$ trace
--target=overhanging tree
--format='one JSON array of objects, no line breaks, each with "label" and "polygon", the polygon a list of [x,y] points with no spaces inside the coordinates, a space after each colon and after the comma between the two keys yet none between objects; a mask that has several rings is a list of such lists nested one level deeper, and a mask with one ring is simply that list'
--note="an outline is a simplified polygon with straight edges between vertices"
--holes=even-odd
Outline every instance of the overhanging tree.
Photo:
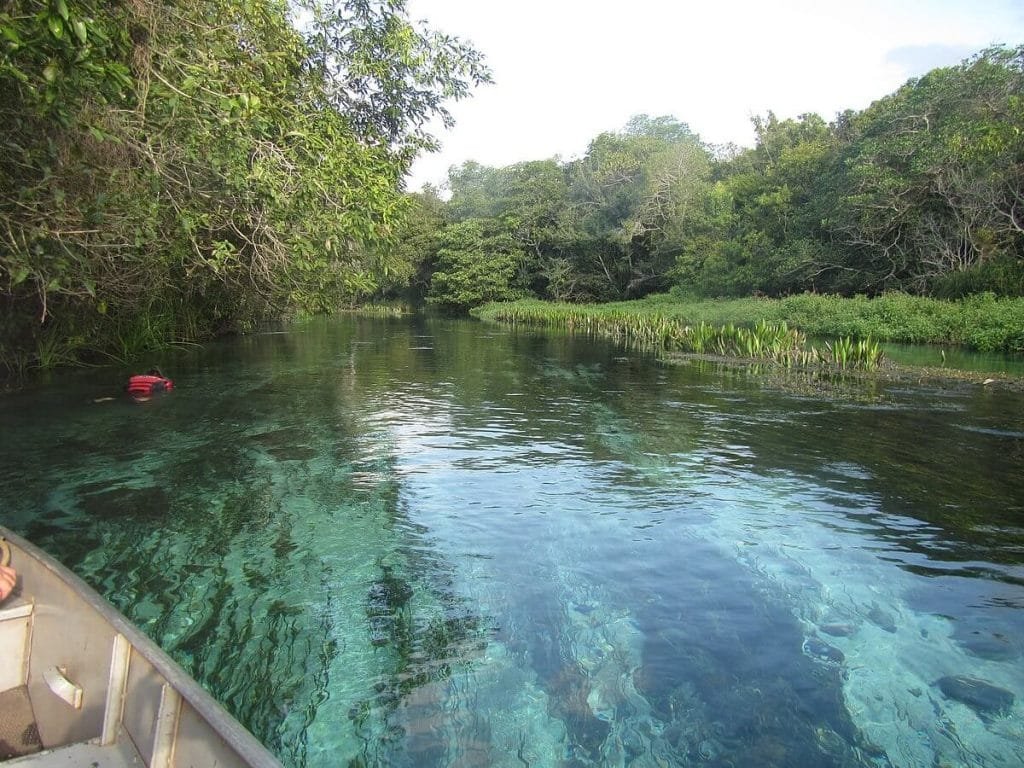
[{"label": "overhanging tree", "polygon": [[397,266],[389,250],[370,246],[391,237],[404,205],[400,181],[416,152],[432,146],[424,124],[435,113],[448,118],[444,104],[489,77],[477,52],[457,41],[410,24],[402,0],[367,0],[311,5],[313,22],[295,27],[285,2],[228,0],[157,2],[137,0],[125,6],[90,2],[15,0],[0,15],[0,170],[0,365],[12,370],[102,354],[124,356],[145,345],[201,336],[293,310],[316,311],[380,289]]}]

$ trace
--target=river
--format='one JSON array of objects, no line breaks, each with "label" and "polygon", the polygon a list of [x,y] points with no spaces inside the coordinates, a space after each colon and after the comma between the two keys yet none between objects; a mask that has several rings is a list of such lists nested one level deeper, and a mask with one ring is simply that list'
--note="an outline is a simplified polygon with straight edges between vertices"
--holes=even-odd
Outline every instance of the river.
[{"label": "river", "polygon": [[69,565],[159,643],[289,766],[1007,766],[1024,762],[1024,394],[968,383],[923,387],[877,383],[808,392],[746,370],[699,362],[673,367],[600,341],[452,320],[342,318],[222,342],[160,360],[176,390],[142,405],[115,397],[127,370],[84,370],[0,399],[0,519]]}]

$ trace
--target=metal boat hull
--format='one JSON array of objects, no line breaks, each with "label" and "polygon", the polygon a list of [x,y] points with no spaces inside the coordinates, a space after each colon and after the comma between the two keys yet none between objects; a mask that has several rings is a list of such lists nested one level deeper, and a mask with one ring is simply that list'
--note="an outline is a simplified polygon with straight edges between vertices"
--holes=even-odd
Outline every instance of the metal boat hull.
[{"label": "metal boat hull", "polygon": [[[11,552],[11,565],[18,571],[18,587],[0,606],[0,681],[0,702],[17,702],[25,690],[38,737],[37,753],[13,758],[10,764],[20,766],[70,765],[143,765],[152,768],[234,768],[239,767],[280,768],[280,762],[184,672],[173,660],[79,578],[36,547],[0,526],[0,532]],[[32,733],[28,730],[21,751],[32,751]],[[24,719],[24,713],[0,711],[0,720],[12,715]]]}]

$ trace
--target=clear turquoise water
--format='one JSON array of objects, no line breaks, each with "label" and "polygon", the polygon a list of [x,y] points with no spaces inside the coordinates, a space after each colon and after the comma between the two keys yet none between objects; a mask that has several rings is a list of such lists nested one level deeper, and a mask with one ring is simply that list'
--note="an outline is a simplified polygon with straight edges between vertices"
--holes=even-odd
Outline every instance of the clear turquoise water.
[{"label": "clear turquoise water", "polygon": [[[699,363],[672,369],[596,341],[532,334],[462,321],[348,319],[241,339],[160,361],[178,389],[144,405],[93,400],[116,392],[126,371],[86,371],[0,400],[0,519],[71,566],[164,647],[290,766],[1004,766],[1024,764],[1024,397],[992,388],[878,389],[809,397],[742,372]],[[1010,711],[986,712],[945,695],[936,680],[966,674],[1016,695]]]}]

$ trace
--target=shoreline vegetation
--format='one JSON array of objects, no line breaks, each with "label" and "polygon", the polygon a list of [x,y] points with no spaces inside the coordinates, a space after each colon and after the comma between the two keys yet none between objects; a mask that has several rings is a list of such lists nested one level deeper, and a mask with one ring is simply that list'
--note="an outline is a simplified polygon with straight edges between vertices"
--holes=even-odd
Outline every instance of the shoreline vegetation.
[{"label": "shoreline vegetation", "polygon": [[[709,300],[663,294],[636,301],[578,305],[530,300],[490,303],[471,311],[480,320],[536,327],[556,327],[593,334],[631,345],[653,349],[674,359],[707,358],[731,362],[771,363],[775,368],[873,373],[922,377],[1024,384],[1018,377],[994,374],[990,377],[951,368],[897,366],[882,355],[881,342],[951,345],[982,351],[1018,354],[1024,351],[1024,299],[999,298],[987,293],[956,301],[945,301],[892,293],[875,298],[805,294],[779,299],[758,298]],[[828,339],[819,345],[807,337]]]},{"label": "shoreline vegetation", "polygon": [[451,125],[450,106],[492,80],[482,52],[410,15],[406,0],[329,0],[124,3],[12,0],[0,11],[0,386],[40,371],[75,366],[122,364],[187,343],[204,341],[397,293],[405,288],[415,271],[396,248],[395,225],[411,206],[403,182],[415,157],[437,147],[432,125]]},{"label": "shoreline vegetation", "polygon": [[[178,347],[288,321],[344,311],[387,316],[411,307],[462,315],[491,302],[516,301],[513,322],[601,325],[602,332],[698,354],[770,359],[784,367],[878,368],[880,342],[939,343],[1004,354],[1024,354],[1024,45],[988,47],[955,66],[936,68],[859,111],[781,118],[772,112],[754,117],[755,146],[744,148],[710,142],[674,116],[634,115],[621,130],[600,132],[581,157],[537,159],[495,169],[470,160],[450,170],[446,187],[406,191],[405,175],[416,156],[437,147],[427,119],[452,120],[447,106],[492,80],[481,51],[410,19],[407,2],[299,1],[314,21],[296,26],[288,6],[265,2],[124,6],[85,0],[72,11],[61,2],[40,13],[37,2],[14,0],[11,13],[0,15],[0,88],[11,96],[0,112],[0,233],[0,387],[61,367],[122,364]],[[325,60],[322,54],[338,40],[351,41]]]}]

